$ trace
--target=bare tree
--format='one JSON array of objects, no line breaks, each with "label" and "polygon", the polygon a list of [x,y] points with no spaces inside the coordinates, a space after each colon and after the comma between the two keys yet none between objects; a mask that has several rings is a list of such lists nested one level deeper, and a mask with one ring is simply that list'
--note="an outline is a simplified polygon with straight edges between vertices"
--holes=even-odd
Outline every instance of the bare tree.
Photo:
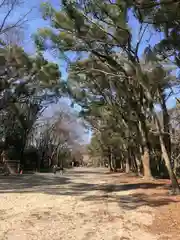
[{"label": "bare tree", "polygon": [[23,37],[23,28],[25,27],[25,23],[28,21],[27,17],[32,10],[32,8],[28,11],[22,14],[19,14],[19,18],[15,18],[14,15],[15,11],[17,12],[21,9],[22,11],[23,7],[24,1],[18,0],[1,0],[0,3],[0,13],[2,12],[0,19],[0,45],[5,46],[3,45],[15,44],[19,44]]}]

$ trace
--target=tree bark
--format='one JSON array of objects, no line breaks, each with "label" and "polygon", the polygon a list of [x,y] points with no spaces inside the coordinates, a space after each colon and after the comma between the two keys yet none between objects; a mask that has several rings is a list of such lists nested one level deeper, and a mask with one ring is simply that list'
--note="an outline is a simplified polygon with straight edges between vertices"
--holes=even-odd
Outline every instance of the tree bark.
[{"label": "tree bark", "polygon": [[108,163],[110,172],[114,171],[113,170],[112,161],[112,157],[111,150],[109,147],[108,152]]},{"label": "tree bark", "polygon": [[161,89],[160,88],[159,93],[161,100],[161,105],[163,116],[163,124],[164,134],[165,132],[164,136],[164,140],[167,151],[168,154],[170,159],[171,159],[171,145],[170,128],[170,120],[168,111],[166,106],[165,97]]},{"label": "tree bark", "polygon": [[111,158],[113,170],[115,172],[117,172],[116,160],[114,156],[113,157],[111,153]]},{"label": "tree bark", "polygon": [[111,159],[108,159],[109,165],[109,169],[111,173],[113,171]]},{"label": "tree bark", "polygon": [[144,178],[149,179],[153,178],[152,176],[150,164],[150,157],[149,148],[146,146],[144,146],[143,149],[142,161],[143,167]]},{"label": "tree bark", "polygon": [[140,65],[135,63],[136,65],[136,69],[137,75],[141,85],[144,90],[144,93],[146,97],[151,105],[152,109],[152,114],[155,120],[156,124],[157,131],[159,132],[159,138],[161,149],[162,154],[170,177],[172,184],[172,189],[174,194],[179,194],[180,192],[180,188],[176,177],[173,171],[171,164],[170,158],[167,151],[164,140],[161,126],[157,115],[153,108],[154,100],[148,88],[144,83],[147,80],[140,66]]},{"label": "tree bark", "polygon": [[148,179],[152,179],[153,178],[152,175],[150,163],[150,150],[148,142],[149,142],[148,139],[148,135],[147,128],[145,122],[146,121],[139,121],[139,129],[141,134],[142,140],[142,155],[141,159],[142,159],[143,170],[144,178]]},{"label": "tree bark", "polygon": [[126,158],[125,171],[127,173],[131,172],[130,171],[130,167],[129,158],[127,156]]},{"label": "tree bark", "polygon": [[162,155],[164,159],[168,172],[170,179],[171,179],[172,189],[173,194],[178,194],[180,193],[180,189],[179,184],[177,180],[176,175],[174,174],[170,159],[168,153],[168,152],[166,148],[163,136],[161,129],[161,126],[158,118],[156,113],[154,113],[154,117],[156,122],[156,126],[159,133],[160,146],[161,146]]},{"label": "tree bark", "polygon": [[125,167],[125,172],[128,173],[130,172],[130,155],[129,148],[128,148],[127,152],[126,156],[127,154],[126,158]]},{"label": "tree bark", "polygon": [[174,160],[174,164],[173,169],[176,176],[177,174],[177,170],[179,166],[178,167],[178,162],[180,157],[180,153]]},{"label": "tree bark", "polygon": [[135,155],[135,160],[137,167],[137,175],[139,176],[143,175],[141,173],[141,160],[137,157],[139,156]]},{"label": "tree bark", "polygon": [[171,180],[172,186],[172,190],[174,194],[178,194],[180,193],[180,189],[176,176],[173,171],[170,160],[168,154],[167,150],[166,149],[165,144],[164,144],[162,136],[161,135],[160,139],[162,154],[167,168],[169,175],[169,176]]},{"label": "tree bark", "polygon": [[122,152],[120,155],[120,168],[123,173],[124,170],[123,159]]}]

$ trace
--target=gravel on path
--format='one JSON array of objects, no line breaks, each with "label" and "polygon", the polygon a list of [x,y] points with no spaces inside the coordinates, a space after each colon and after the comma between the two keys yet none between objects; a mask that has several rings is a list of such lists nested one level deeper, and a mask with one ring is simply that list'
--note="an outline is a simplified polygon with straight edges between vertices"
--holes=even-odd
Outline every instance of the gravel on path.
[{"label": "gravel on path", "polygon": [[97,168],[77,168],[73,170],[67,170],[63,177],[58,174],[54,175],[50,173],[18,176],[0,177],[0,240],[66,240],[158,240],[157,236],[151,234],[145,231],[142,226],[146,226],[151,225],[154,217],[152,208],[145,206],[140,207],[137,209],[126,208],[121,204],[121,200],[130,202],[130,194],[135,190],[119,190],[120,186],[114,182],[118,178],[118,174],[112,176],[104,173],[108,170]]}]

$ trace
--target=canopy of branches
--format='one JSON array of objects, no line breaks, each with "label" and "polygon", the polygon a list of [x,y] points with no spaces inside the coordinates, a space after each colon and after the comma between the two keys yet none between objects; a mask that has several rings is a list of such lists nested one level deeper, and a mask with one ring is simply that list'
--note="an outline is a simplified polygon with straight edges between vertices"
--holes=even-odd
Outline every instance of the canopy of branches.
[{"label": "canopy of branches", "polygon": [[[126,1],[122,0],[110,1],[103,0],[89,1],[69,1],[63,0],[60,10],[54,9],[48,2],[42,5],[43,18],[49,22],[50,26],[42,29],[34,36],[37,47],[41,51],[47,50],[59,52],[68,63],[68,80],[63,90],[73,101],[81,106],[81,115],[90,125],[94,133],[90,148],[91,155],[100,155],[103,159],[107,158],[111,169],[116,169],[118,164],[126,167],[126,171],[134,169],[139,173],[143,171],[144,176],[148,178],[155,174],[160,174],[163,170],[158,166],[165,164],[173,185],[174,192],[180,192],[173,167],[171,135],[172,131],[170,124],[170,119],[166,104],[167,97],[167,91],[173,94],[173,89],[178,87],[180,81],[174,73],[179,64],[179,42],[180,5],[179,1]],[[139,51],[147,38],[147,32],[150,28],[152,32],[163,35],[163,39],[152,46],[147,42],[143,55],[139,56]],[[134,44],[129,18],[134,18],[138,23],[138,38]],[[155,108],[157,104],[161,107],[163,117],[161,119]],[[76,54],[76,58],[71,59],[69,52]],[[153,156],[154,161],[150,161]]]}]

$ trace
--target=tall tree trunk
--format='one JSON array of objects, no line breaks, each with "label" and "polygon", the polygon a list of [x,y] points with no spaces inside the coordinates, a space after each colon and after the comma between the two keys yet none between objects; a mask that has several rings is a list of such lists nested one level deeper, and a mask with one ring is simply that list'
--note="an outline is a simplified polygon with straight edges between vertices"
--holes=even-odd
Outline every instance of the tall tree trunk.
[{"label": "tall tree trunk", "polygon": [[125,171],[127,173],[129,173],[130,172],[130,168],[129,159],[127,156],[126,158]]},{"label": "tall tree trunk", "polygon": [[130,172],[130,159],[129,148],[128,148],[126,156],[125,168],[125,172],[128,173]]},{"label": "tall tree trunk", "polygon": [[135,156],[135,159],[137,167],[137,175],[139,176],[143,175],[141,173],[141,160],[137,157],[139,156]]},{"label": "tall tree trunk", "polygon": [[138,155],[138,149],[136,148],[135,150],[136,154],[134,154],[134,157],[137,168],[137,174],[138,176],[142,176],[141,172],[142,160],[140,158],[140,152]]},{"label": "tall tree trunk", "polygon": [[163,116],[163,124],[164,134],[165,132],[164,136],[164,140],[167,151],[168,154],[170,159],[171,159],[171,145],[170,128],[170,119],[168,111],[166,105],[165,99],[165,95],[164,95],[162,90],[160,88],[159,93],[161,100],[161,105]]},{"label": "tall tree trunk", "polygon": [[109,156],[108,159],[108,163],[110,172],[112,172],[113,171],[111,158]]},{"label": "tall tree trunk", "polygon": [[120,155],[120,170],[123,171],[124,171],[123,166],[123,157],[121,152]]},{"label": "tall tree trunk", "polygon": [[111,153],[111,156],[113,169],[114,172],[118,172],[117,171],[116,159],[114,155],[114,154]]},{"label": "tall tree trunk", "polygon": [[176,155],[177,155],[174,160],[173,169],[176,176],[177,174],[177,170],[179,166],[179,162],[180,154],[179,155],[176,149]]},{"label": "tall tree trunk", "polygon": [[134,152],[134,148],[132,147],[129,148],[129,152],[130,166],[130,170],[135,173],[139,172],[138,171],[138,170],[135,157]]},{"label": "tall tree trunk", "polygon": [[112,161],[112,157],[111,150],[112,149],[108,148],[108,163],[110,172],[114,171],[113,170]]},{"label": "tall tree trunk", "polygon": [[142,140],[142,149],[141,151],[142,155],[141,159],[142,159],[143,170],[144,174],[144,178],[148,179],[152,179],[153,178],[152,175],[150,163],[150,150],[148,138],[148,131],[146,125],[145,120],[143,121],[139,121],[139,129],[141,134]]},{"label": "tall tree trunk", "polygon": [[136,173],[137,175],[137,167],[136,162],[134,156],[131,158],[132,165],[131,168],[133,173]]},{"label": "tall tree trunk", "polygon": [[143,149],[142,162],[143,166],[144,178],[149,179],[153,178],[152,177],[150,162],[150,157],[149,148],[146,146],[144,146]]},{"label": "tall tree trunk", "polygon": [[153,113],[155,120],[157,129],[159,133],[160,146],[161,146],[162,155],[164,159],[168,172],[169,176],[171,180],[173,194],[179,194],[180,192],[180,188],[175,174],[174,174],[170,159],[168,153],[167,149],[166,148],[164,140],[163,135],[161,128],[160,122],[158,118],[156,113],[154,111],[154,115]]},{"label": "tall tree trunk", "polygon": [[120,150],[119,157],[119,167],[122,172],[123,170],[123,163],[122,165],[123,159],[122,154]]},{"label": "tall tree trunk", "polygon": [[170,158],[168,154],[168,152],[166,148],[161,127],[160,122],[156,113],[153,108],[154,100],[148,87],[143,83],[147,80],[138,62],[138,64],[134,63],[136,64],[136,73],[137,75],[141,85],[144,90],[144,93],[147,99],[151,105],[152,109],[152,114],[155,120],[156,124],[157,130],[159,133],[159,137],[162,154],[170,177],[172,183],[172,187],[173,193],[175,193],[179,194],[180,192],[180,188],[176,177],[173,171],[171,164]]}]

